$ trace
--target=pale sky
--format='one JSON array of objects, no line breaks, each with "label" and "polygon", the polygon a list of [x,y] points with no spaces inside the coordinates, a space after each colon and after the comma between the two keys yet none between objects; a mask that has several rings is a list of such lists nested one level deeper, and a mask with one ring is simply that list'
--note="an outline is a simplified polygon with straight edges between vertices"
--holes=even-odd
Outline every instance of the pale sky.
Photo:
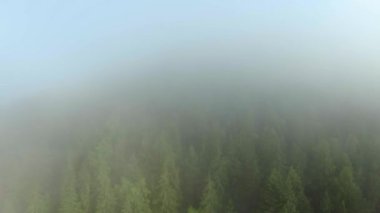
[{"label": "pale sky", "polygon": [[[380,68],[380,2],[376,0],[321,0],[317,1],[301,0],[268,0],[264,1],[252,0],[193,0],[189,1],[157,0],[122,1],[106,0],[0,0],[0,103],[8,102],[16,97],[52,88],[51,86],[64,85],[68,82],[73,82],[84,76],[89,75],[100,67],[109,65],[116,61],[131,60],[157,54],[167,49],[210,41],[231,44],[247,41],[261,43],[261,48],[278,50],[285,55],[289,53],[297,54],[324,55],[331,60],[357,60],[369,67]],[[379,76],[371,70],[370,77]],[[362,70],[361,76],[366,76],[366,70]]]}]

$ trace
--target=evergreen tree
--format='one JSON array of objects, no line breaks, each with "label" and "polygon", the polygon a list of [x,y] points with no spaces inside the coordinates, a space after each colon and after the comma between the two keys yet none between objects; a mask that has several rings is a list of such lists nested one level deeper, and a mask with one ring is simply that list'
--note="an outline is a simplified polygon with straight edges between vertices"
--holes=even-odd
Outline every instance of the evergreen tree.
[{"label": "evergreen tree", "polygon": [[248,211],[257,207],[258,200],[259,194],[259,190],[262,177],[258,165],[256,149],[256,142],[257,138],[256,134],[252,133],[248,130],[240,130],[236,136],[232,140],[230,144],[227,151],[229,152],[228,159],[229,165],[228,163],[229,179],[230,177],[229,185],[224,186],[229,190],[228,197],[233,197],[236,202],[237,200],[240,205],[236,206],[238,212],[244,212]]},{"label": "evergreen tree", "polygon": [[289,170],[287,178],[287,189],[290,194],[289,196],[288,194],[288,199],[295,199],[291,201],[293,202],[294,201],[297,211],[304,213],[311,212],[311,208],[308,200],[304,193],[304,189],[302,181],[296,170],[292,167]]},{"label": "evergreen tree", "polygon": [[333,182],[336,170],[336,165],[332,158],[333,154],[332,155],[331,145],[328,140],[321,140],[317,142],[317,144],[309,148],[311,149],[310,158],[308,162],[307,170],[305,171],[306,175],[305,179],[306,183],[305,191],[307,191],[310,196],[309,198],[311,205],[314,209],[318,209],[320,207],[320,203],[323,198],[325,191],[330,187],[334,185]]},{"label": "evergreen tree", "polygon": [[217,187],[214,180],[210,177],[209,176],[206,187],[203,194],[203,198],[201,202],[201,213],[217,213],[221,211],[221,201],[219,191],[218,193]]},{"label": "evergreen tree", "polygon": [[289,191],[286,196],[286,201],[284,205],[281,209],[280,213],[297,213],[301,212],[297,209],[297,201],[296,197],[293,192],[294,191]]},{"label": "evergreen tree", "polygon": [[[88,136],[91,140],[82,141],[80,145],[64,144],[65,152],[70,153],[67,165],[61,176],[45,164],[41,164],[47,171],[41,169],[34,175],[0,181],[0,212],[9,213],[23,212],[32,213],[56,212],[61,213],[110,213],[114,212],[129,213],[175,213],[179,212],[196,213],[224,213],[247,212],[278,213],[371,213],[380,212],[380,130],[380,122],[368,123],[369,128],[362,128],[353,119],[347,124],[345,116],[341,120],[327,119],[311,110],[306,110],[310,116],[300,116],[298,111],[292,114],[276,112],[277,107],[267,108],[263,115],[260,111],[247,121],[246,114],[234,111],[231,107],[228,112],[221,110],[208,110],[200,108],[194,111],[187,109],[184,117],[181,110],[170,110],[159,116],[147,116],[144,122],[137,121],[129,123],[120,116],[120,123],[106,134],[104,138],[97,142],[97,134]],[[33,190],[30,184],[43,181],[49,191]],[[45,160],[61,170],[64,154],[55,160]]]},{"label": "evergreen tree", "polygon": [[187,213],[198,213],[200,212],[196,209],[192,207],[189,207],[187,211]]},{"label": "evergreen tree", "polygon": [[338,178],[339,184],[341,201],[342,205],[341,204],[340,211],[342,212],[353,213],[362,210],[361,205],[361,198],[360,191],[353,179],[352,168],[349,166],[345,166],[341,171]]},{"label": "evergreen tree", "polygon": [[179,181],[179,177],[178,170],[174,161],[173,157],[169,155],[166,158],[164,162],[162,171],[158,185],[159,189],[158,201],[159,207],[160,212],[165,213],[177,213],[180,203]]},{"label": "evergreen tree", "polygon": [[68,168],[65,172],[65,176],[62,187],[61,194],[60,213],[80,213],[82,212],[80,207],[79,198],[76,189],[76,181],[75,172],[71,163],[68,163]]},{"label": "evergreen tree", "polygon": [[272,171],[264,188],[262,200],[261,199],[262,207],[262,212],[269,213],[280,213],[287,201],[287,189],[285,181],[283,176],[278,169],[274,168]]},{"label": "evergreen tree", "polygon": [[91,175],[87,166],[87,164],[85,164],[81,169],[79,175],[79,197],[80,206],[83,213],[90,213],[91,207],[91,190],[92,192],[91,186],[92,182]]},{"label": "evergreen tree", "polygon": [[93,151],[92,156],[91,162],[95,172],[95,185],[96,189],[95,208],[95,213],[108,213],[114,211],[115,199],[112,184],[110,177],[111,168],[108,164],[108,160],[111,153],[110,144],[111,142],[104,139],[96,146],[94,153]]},{"label": "evergreen tree", "polygon": [[195,151],[194,146],[190,146],[188,155],[185,162],[185,169],[183,177],[184,181],[182,183],[183,190],[184,196],[185,206],[195,206],[199,201],[200,196],[201,198],[202,188],[200,187],[201,183],[201,173],[199,161],[199,156],[197,152]]},{"label": "evergreen tree", "polygon": [[133,183],[126,179],[122,180],[121,190],[122,200],[122,213],[151,213],[152,211],[150,206],[149,195],[149,191],[146,185],[145,181],[146,180],[142,178],[134,183]]}]

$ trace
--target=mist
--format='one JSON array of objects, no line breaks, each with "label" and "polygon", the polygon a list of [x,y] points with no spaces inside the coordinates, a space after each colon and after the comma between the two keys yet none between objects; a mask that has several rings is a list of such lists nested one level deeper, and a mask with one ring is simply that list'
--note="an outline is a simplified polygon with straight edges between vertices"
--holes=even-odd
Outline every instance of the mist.
[{"label": "mist", "polygon": [[375,1],[326,1],[308,2],[210,1],[181,3],[164,0],[160,2],[146,1],[136,2],[12,1],[0,2],[0,115],[0,213],[23,212],[33,213],[58,212],[66,213],[145,212],[173,213],[250,212],[380,212],[380,160],[378,156],[380,149],[380,63],[378,59],[380,52],[380,4]]}]

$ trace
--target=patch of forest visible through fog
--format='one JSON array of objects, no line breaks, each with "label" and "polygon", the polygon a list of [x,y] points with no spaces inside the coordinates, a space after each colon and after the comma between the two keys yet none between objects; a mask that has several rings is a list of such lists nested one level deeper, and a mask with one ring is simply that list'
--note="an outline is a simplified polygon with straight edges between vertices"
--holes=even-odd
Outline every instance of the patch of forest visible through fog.
[{"label": "patch of forest visible through fog", "polygon": [[135,213],[230,213],[234,212],[293,213],[351,213],[380,212],[380,116],[379,91],[375,73],[367,75],[358,73],[360,69],[375,69],[343,61],[338,63],[300,58],[259,58],[257,54],[239,61],[239,56],[212,59],[199,57],[191,59],[175,59],[143,66],[117,66],[116,71],[84,80],[83,84],[22,100],[6,106],[1,110],[0,133],[0,210],[5,213],[21,212],[36,213],[58,212],[63,213],[109,213],[114,212]]}]

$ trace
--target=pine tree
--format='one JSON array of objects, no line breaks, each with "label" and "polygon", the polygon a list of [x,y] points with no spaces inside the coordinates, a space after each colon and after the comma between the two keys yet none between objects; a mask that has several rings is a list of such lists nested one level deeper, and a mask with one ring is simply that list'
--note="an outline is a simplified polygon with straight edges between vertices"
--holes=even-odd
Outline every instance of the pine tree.
[{"label": "pine tree", "polygon": [[311,208],[308,200],[304,193],[304,189],[302,181],[297,171],[292,167],[291,167],[288,172],[287,181],[287,189],[292,196],[294,196],[295,205],[297,210],[298,211],[304,213],[311,212]]},{"label": "pine tree", "polygon": [[152,211],[150,206],[149,193],[150,193],[146,185],[145,180],[146,179],[142,178],[134,183],[126,179],[124,179],[123,178],[121,187],[122,203],[122,213],[151,213]]},{"label": "pine tree", "polygon": [[336,165],[333,159],[333,155],[331,149],[331,145],[328,140],[320,140],[315,146],[311,148],[310,160],[308,162],[307,170],[305,171],[306,175],[305,180],[305,189],[310,195],[309,199],[311,204],[315,209],[319,208],[321,200],[322,200],[325,192],[328,188],[332,186],[336,170]]},{"label": "pine tree", "polygon": [[201,172],[199,162],[199,157],[197,152],[195,151],[194,146],[190,146],[188,156],[185,162],[186,167],[184,173],[184,177],[183,175],[184,181],[182,182],[184,197],[185,205],[188,206],[192,205],[195,206],[199,201],[199,197],[201,197],[202,190],[200,186],[201,184],[201,176],[200,178]]},{"label": "pine tree", "polygon": [[262,212],[269,213],[276,213],[280,212],[287,201],[286,197],[287,195],[287,191],[286,184],[282,175],[279,170],[275,168],[272,171],[264,188],[262,200],[261,199],[262,207]]},{"label": "pine tree", "polygon": [[170,155],[166,157],[164,162],[163,167],[159,181],[159,195],[158,200],[159,208],[160,212],[165,213],[174,213],[178,212],[179,204],[180,204],[179,179],[178,169],[176,167],[173,157]]},{"label": "pine tree", "polygon": [[75,172],[71,163],[68,163],[68,168],[65,172],[65,176],[61,192],[61,194],[60,213],[80,213],[82,212],[80,207],[79,198],[76,189],[76,181]]},{"label": "pine tree", "polygon": [[201,213],[216,213],[220,212],[221,208],[221,202],[220,195],[218,191],[217,187],[214,180],[210,177],[209,176],[206,187],[204,191],[203,196],[201,203]]},{"label": "pine tree", "polygon": [[281,209],[280,213],[299,213],[302,212],[297,209],[297,201],[296,197],[293,192],[294,191],[289,191],[286,196],[286,201],[284,205]]},{"label": "pine tree", "polygon": [[91,191],[94,189],[91,189],[91,184],[92,182],[91,175],[87,166],[87,164],[83,164],[79,174],[78,180],[79,178],[79,191],[78,195],[81,209],[83,213],[90,213],[91,205]]},{"label": "pine tree", "polygon": [[342,212],[348,212],[352,213],[357,212],[361,210],[361,198],[360,191],[353,178],[352,169],[350,166],[346,166],[340,171],[338,182],[339,180],[341,201],[342,202],[341,209]]},{"label": "pine tree", "polygon": [[108,162],[108,159],[111,154],[110,141],[103,139],[96,147],[92,155],[91,162],[93,168],[95,172],[95,181],[94,183],[96,188],[95,207],[95,213],[105,213],[114,212],[115,198],[111,181],[110,176],[111,169]]},{"label": "pine tree", "polygon": [[199,213],[199,210],[196,209],[192,207],[189,207],[187,211],[187,213]]},{"label": "pine tree", "polygon": [[227,185],[229,181],[229,173],[230,161],[229,163],[225,156],[223,156],[222,149],[220,146],[217,146],[216,154],[215,159],[213,159],[210,170],[211,176],[214,182],[216,188],[221,198],[222,197],[223,198],[225,194],[225,188]]},{"label": "pine tree", "polygon": [[240,204],[236,206],[238,211],[246,212],[257,207],[258,200],[259,194],[258,190],[260,186],[260,182],[262,178],[261,173],[258,166],[255,139],[256,141],[257,136],[249,130],[240,130],[238,134],[232,138],[232,140],[228,148],[229,176],[230,180],[229,185],[225,186],[229,192],[228,196],[233,197]]}]

